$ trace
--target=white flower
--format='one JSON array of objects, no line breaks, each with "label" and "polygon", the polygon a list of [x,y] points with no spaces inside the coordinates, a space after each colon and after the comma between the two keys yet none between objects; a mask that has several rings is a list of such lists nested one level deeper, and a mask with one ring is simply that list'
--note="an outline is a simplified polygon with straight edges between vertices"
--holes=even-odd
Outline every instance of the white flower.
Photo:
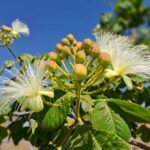
[{"label": "white flower", "polygon": [[112,69],[107,69],[107,76],[121,76],[124,80],[129,89],[133,88],[132,87],[132,84],[131,79],[126,75],[137,75],[147,79],[150,78],[150,53],[144,49],[146,49],[146,46],[139,45],[137,46],[133,46],[133,45],[127,37],[116,35],[109,33],[102,32],[100,33],[95,33],[95,35],[97,42],[99,45],[101,50],[104,51],[108,52],[111,56],[111,59]]},{"label": "white flower", "polygon": [[20,21],[18,20],[20,19],[16,19],[16,20],[12,22],[12,30],[13,34],[19,34],[20,33],[25,35],[29,35],[30,33],[28,26],[24,23]]},{"label": "white flower", "polygon": [[45,80],[44,79],[45,75],[44,71],[40,68],[38,67],[34,67],[30,65],[28,65],[28,66],[24,72],[20,74],[18,69],[11,71],[11,74],[17,74],[14,79],[10,79],[7,77],[1,77],[0,80],[0,111],[5,108],[9,107],[10,106],[20,98],[23,98],[23,102],[21,102],[21,105],[26,108],[30,108],[32,110],[36,112],[38,112],[42,110],[44,106],[43,105],[42,95],[48,96],[49,97],[53,97],[54,95],[55,94],[51,91],[46,89],[44,89]]}]

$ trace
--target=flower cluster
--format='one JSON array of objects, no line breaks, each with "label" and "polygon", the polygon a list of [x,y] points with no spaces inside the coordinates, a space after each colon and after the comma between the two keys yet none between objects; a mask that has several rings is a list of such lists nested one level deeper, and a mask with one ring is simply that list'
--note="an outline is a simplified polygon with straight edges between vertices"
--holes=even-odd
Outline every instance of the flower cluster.
[{"label": "flower cluster", "polygon": [[[0,88],[0,109],[3,109],[5,107],[10,106],[15,102],[21,97],[24,99],[21,103],[22,107],[31,109],[33,111],[37,112],[41,111],[44,107],[42,95],[52,98],[54,94],[52,90],[43,85],[44,80],[49,80],[50,85],[54,85],[53,87],[60,87],[67,91],[76,93],[80,89],[80,94],[84,94],[88,95],[95,94],[104,90],[112,84],[122,78],[129,89],[132,89],[132,75],[137,75],[142,77],[148,79],[150,78],[150,55],[148,51],[146,51],[144,46],[134,46],[127,37],[120,36],[109,33],[102,32],[95,34],[96,42],[95,42],[88,38],[84,39],[82,42],[77,40],[72,34],[69,34],[58,43],[56,44],[55,48],[56,52],[49,52],[45,58],[32,65],[28,65],[23,71],[17,70],[17,75],[12,79],[7,78],[5,77],[0,80],[1,87]],[[29,34],[28,26],[18,20],[17,20],[12,23],[12,29],[6,26],[2,26],[0,32],[0,39],[3,44],[6,45],[11,43],[13,39],[18,37],[20,33]],[[89,90],[92,86],[102,83],[102,87],[97,89],[93,91]]]},{"label": "flower cluster", "polygon": [[18,20],[20,19],[16,19],[16,20],[12,22],[12,27],[6,26],[7,25],[2,25],[0,28],[0,41],[3,46],[8,46],[12,43],[14,39],[16,39],[20,37],[20,34],[29,35],[29,29],[27,25],[20,21]]}]

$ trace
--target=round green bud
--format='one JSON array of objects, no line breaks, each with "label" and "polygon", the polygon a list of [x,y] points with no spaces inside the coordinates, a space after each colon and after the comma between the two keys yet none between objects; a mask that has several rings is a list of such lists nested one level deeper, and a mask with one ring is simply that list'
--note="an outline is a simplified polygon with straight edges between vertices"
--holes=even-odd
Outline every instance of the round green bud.
[{"label": "round green bud", "polygon": [[76,81],[80,81],[86,79],[87,75],[87,71],[86,67],[82,64],[75,64],[73,68],[73,76]]},{"label": "round green bud", "polygon": [[59,52],[63,51],[62,50],[62,46],[63,47],[61,43],[57,43],[55,46],[55,49]]},{"label": "round green bud", "polygon": [[105,52],[101,52],[99,56],[99,61],[101,65],[105,67],[109,65],[111,62],[111,57],[109,53]]},{"label": "round green bud", "polygon": [[96,58],[97,57],[100,55],[100,49],[97,43],[93,43],[90,53],[91,56]]},{"label": "round green bud", "polygon": [[77,45],[77,40],[74,40],[72,44],[74,47]]},{"label": "round green bud", "polygon": [[43,101],[41,97],[42,96],[38,96],[34,98],[32,98],[29,100],[28,101],[28,106],[31,110],[35,112],[39,112],[43,110],[44,106]]},{"label": "round green bud", "polygon": [[68,39],[70,43],[74,43],[73,42],[75,39],[73,35],[72,34],[68,34],[67,36],[67,40]]},{"label": "round green bud", "polygon": [[47,62],[47,66],[49,70],[56,70],[58,66],[56,62],[52,60],[48,60]]},{"label": "round green bud", "polygon": [[57,53],[53,52],[49,52],[48,55],[49,59],[55,61],[56,61],[58,57]]},{"label": "round green bud", "polygon": [[83,43],[83,47],[84,49],[88,49],[92,47],[92,40],[87,38],[88,39],[84,39]]},{"label": "round green bud", "polygon": [[70,44],[69,40],[67,38],[63,38],[61,41],[61,44],[64,46],[69,46]]},{"label": "round green bud", "polygon": [[80,63],[80,64],[84,63],[85,59],[86,59],[86,55],[84,51],[85,50],[82,50],[77,52],[75,57],[76,59],[75,58],[76,63]]}]

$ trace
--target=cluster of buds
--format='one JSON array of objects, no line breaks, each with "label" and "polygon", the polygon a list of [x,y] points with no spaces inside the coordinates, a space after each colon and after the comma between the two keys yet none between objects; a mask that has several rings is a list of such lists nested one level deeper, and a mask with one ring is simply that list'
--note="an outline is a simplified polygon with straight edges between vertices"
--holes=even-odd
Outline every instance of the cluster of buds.
[{"label": "cluster of buds", "polygon": [[56,52],[49,52],[48,55],[48,59],[46,63],[49,71],[59,71],[70,78],[71,79],[78,82],[79,81],[80,82],[84,81],[88,79],[88,74],[92,73],[90,68],[94,66],[98,69],[100,68],[99,65],[102,68],[107,68],[111,61],[111,59],[110,55],[106,52],[101,51],[99,47],[95,42],[88,38],[85,39],[81,42],[76,40],[76,38],[71,34],[69,34],[61,40],[61,42],[56,44],[55,48]]},{"label": "cluster of buds", "polygon": [[2,25],[0,28],[0,42],[3,44],[1,45],[8,46],[12,43],[14,39],[20,37],[15,35],[12,33],[12,28],[9,27],[5,25]]}]

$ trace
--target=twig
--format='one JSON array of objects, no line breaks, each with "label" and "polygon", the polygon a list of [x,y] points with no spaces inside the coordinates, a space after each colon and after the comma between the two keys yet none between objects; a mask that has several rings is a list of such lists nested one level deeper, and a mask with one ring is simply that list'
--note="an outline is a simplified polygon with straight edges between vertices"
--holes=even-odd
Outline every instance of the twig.
[{"label": "twig", "polygon": [[128,143],[143,149],[146,150],[150,150],[150,147],[140,142],[134,141],[136,140],[132,140],[128,142]]}]

